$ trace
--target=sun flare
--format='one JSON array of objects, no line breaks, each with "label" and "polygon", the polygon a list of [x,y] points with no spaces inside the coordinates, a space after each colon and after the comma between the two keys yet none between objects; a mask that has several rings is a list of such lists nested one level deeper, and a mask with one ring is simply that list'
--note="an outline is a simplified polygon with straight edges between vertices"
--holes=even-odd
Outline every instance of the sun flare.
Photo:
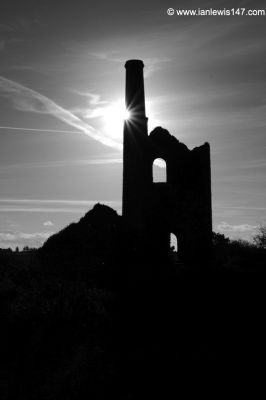
[{"label": "sun flare", "polygon": [[121,101],[122,102],[118,102],[114,103],[110,106],[105,109],[103,114],[104,124],[104,128],[106,132],[109,135],[114,138],[118,139],[122,139],[124,121],[128,119],[129,119],[130,115],[129,111],[126,108],[123,102]]}]

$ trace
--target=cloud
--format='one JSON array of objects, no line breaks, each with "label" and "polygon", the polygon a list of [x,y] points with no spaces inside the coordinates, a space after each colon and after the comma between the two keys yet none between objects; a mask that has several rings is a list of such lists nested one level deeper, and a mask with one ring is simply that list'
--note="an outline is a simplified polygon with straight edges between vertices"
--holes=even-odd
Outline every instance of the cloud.
[{"label": "cloud", "polygon": [[54,223],[51,221],[47,221],[42,224],[45,226],[54,226]]},{"label": "cloud", "polygon": [[25,239],[46,239],[51,236],[55,232],[45,232],[29,233],[25,233],[21,232],[18,234],[18,238]]},{"label": "cloud", "polygon": [[243,224],[237,225],[233,225],[229,224],[226,222],[222,222],[216,226],[219,231],[226,232],[244,232],[251,231],[257,228],[257,225]]},{"label": "cloud", "polygon": [[12,241],[17,239],[16,235],[14,233],[10,232],[0,232],[0,241]]},{"label": "cloud", "polygon": [[[55,199],[20,199],[2,198],[1,200],[0,198],[0,203],[4,203],[27,204],[51,204],[56,205],[54,204],[65,205],[82,205],[86,206],[94,204],[95,202],[99,202],[99,200],[75,200]],[[105,200],[100,201],[103,202],[108,203],[112,202],[116,202],[115,201]]]},{"label": "cloud", "polygon": [[0,212],[28,212],[32,213],[36,212],[41,213],[68,213],[81,214],[85,212],[86,212],[86,208],[76,207],[57,207],[59,208],[51,207],[38,207],[8,206],[0,206]]},{"label": "cloud", "polygon": [[37,26],[41,27],[45,25],[40,21],[35,18],[36,19],[31,19],[20,16],[21,17],[14,17],[13,16],[12,21],[2,24],[1,22],[0,27],[0,31],[5,32],[12,32],[21,33],[25,34],[25,32],[33,32],[33,28],[34,30]]},{"label": "cloud", "polygon": [[0,174],[5,172],[11,169],[42,168],[47,168],[70,167],[76,167],[90,165],[94,165],[94,166],[98,165],[121,164],[123,161],[121,157],[116,157],[114,158],[94,158],[83,160],[64,160],[41,162],[31,162],[12,164],[1,166],[0,170]]},{"label": "cloud", "polygon": [[[124,52],[120,49],[124,47],[116,43],[115,50],[110,51],[110,50],[97,51],[88,53],[87,52],[87,56],[110,62],[122,64],[125,63],[125,57]],[[163,56],[149,57],[146,54],[145,61],[145,66],[144,75],[146,79],[152,73],[164,67],[160,64],[162,64],[170,62],[177,59],[176,58]],[[136,40],[139,47],[140,41]]]},{"label": "cloud", "polygon": [[17,231],[3,231],[1,232],[0,233],[0,248],[11,248],[15,249],[17,246],[21,248],[25,246],[34,247],[38,247],[42,245],[50,236],[54,234],[55,233],[51,231],[47,232],[32,232],[32,233]]},{"label": "cloud", "polygon": [[93,93],[85,92],[73,89],[70,90],[71,94],[72,93],[86,98],[87,102],[87,104],[85,108],[77,107],[71,108],[71,110],[70,111],[76,115],[80,115],[82,118],[87,119],[93,119],[98,117],[102,117],[105,113],[106,107],[110,106],[111,104],[110,102],[106,101],[100,99],[100,95]]},{"label": "cloud", "polygon": [[17,241],[21,239],[24,239],[29,240],[27,239],[45,240],[53,234],[55,232],[43,232],[27,233],[23,232],[3,231],[5,232],[0,232],[0,241],[7,242],[13,241]]},{"label": "cloud", "polygon": [[52,199],[0,199],[0,212],[27,212],[34,213],[32,212],[47,213],[70,213],[81,214],[86,212],[94,205],[99,202],[108,205],[113,208],[120,212],[121,210],[121,201],[111,200],[74,200]]},{"label": "cloud", "polygon": [[6,126],[0,126],[0,129],[13,130],[30,131],[42,132],[61,133],[80,133],[80,131],[77,131],[61,130],[47,129],[31,128],[16,127]]},{"label": "cloud", "polygon": [[50,99],[35,91],[18,83],[1,76],[0,77],[0,94],[1,94],[7,97],[12,101],[15,108],[21,111],[48,114],[52,115],[70,126],[74,127],[87,135],[91,138],[98,141],[103,144],[110,147],[121,150],[122,148],[122,144],[100,132],[90,125],[82,120],[70,111],[65,109]]},{"label": "cloud", "polygon": [[[240,160],[235,166],[234,164],[234,169],[242,169],[240,170],[247,169],[253,169],[265,168],[266,166],[266,159],[264,158],[257,158],[259,159],[244,160]],[[226,169],[230,168],[231,170],[232,166],[227,164],[228,165],[225,165],[221,166]]]},{"label": "cloud", "polygon": [[[86,122],[81,119],[71,111],[65,109],[48,98],[37,92],[8,79],[0,76],[0,95],[4,95],[11,99],[16,109],[22,111],[53,115],[60,120],[78,129],[90,137],[105,145],[113,148],[117,150],[122,150],[122,143],[118,140],[112,139],[104,129],[102,134]],[[75,112],[80,114],[85,119],[90,119],[103,116],[106,107],[97,107],[98,105],[111,104],[100,100],[98,94],[78,92],[80,94],[87,97],[89,101],[89,104],[94,106],[92,110],[76,109]],[[114,159],[88,160],[78,161],[78,165],[83,164],[100,164],[121,163],[123,159],[119,158]],[[8,127],[0,127],[4,129],[24,130],[24,128]],[[66,165],[72,165],[70,161]],[[155,163],[160,167],[162,166],[158,163]],[[38,129],[38,131],[47,131]],[[57,161],[55,166],[58,166]],[[71,133],[77,133],[72,131],[71,131]],[[33,130],[32,128],[27,130]]]},{"label": "cloud", "polygon": [[109,103],[106,101],[100,100],[100,95],[93,93],[81,91],[79,90],[71,89],[70,92],[87,98],[90,104],[95,105],[105,105]]}]

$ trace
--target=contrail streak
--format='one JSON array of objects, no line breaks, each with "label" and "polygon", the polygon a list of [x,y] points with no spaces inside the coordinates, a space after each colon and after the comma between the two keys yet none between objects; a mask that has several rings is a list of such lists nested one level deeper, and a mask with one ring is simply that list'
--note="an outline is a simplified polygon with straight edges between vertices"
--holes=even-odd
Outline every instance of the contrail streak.
[{"label": "contrail streak", "polygon": [[71,126],[76,128],[92,138],[107,146],[122,150],[122,144],[110,138],[99,132],[93,127],[83,121],[71,112],[65,109],[47,97],[37,92],[14,81],[8,79],[0,75],[0,92],[4,95],[11,99],[16,109],[23,111],[34,112],[52,115]]},{"label": "contrail streak", "polygon": [[59,133],[80,133],[80,131],[76,131],[60,130],[47,129],[33,128],[14,127],[7,126],[0,126],[0,129],[15,130],[29,131],[44,132],[49,132],[54,133],[52,132]]}]

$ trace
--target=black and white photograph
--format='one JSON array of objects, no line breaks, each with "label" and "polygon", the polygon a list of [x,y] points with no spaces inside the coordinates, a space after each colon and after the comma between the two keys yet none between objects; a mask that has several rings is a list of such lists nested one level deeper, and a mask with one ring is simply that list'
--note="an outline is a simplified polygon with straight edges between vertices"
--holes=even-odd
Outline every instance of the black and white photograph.
[{"label": "black and white photograph", "polygon": [[265,357],[266,188],[266,0],[2,0],[0,9],[0,400],[110,400],[226,398],[260,398],[265,392],[263,368]]}]

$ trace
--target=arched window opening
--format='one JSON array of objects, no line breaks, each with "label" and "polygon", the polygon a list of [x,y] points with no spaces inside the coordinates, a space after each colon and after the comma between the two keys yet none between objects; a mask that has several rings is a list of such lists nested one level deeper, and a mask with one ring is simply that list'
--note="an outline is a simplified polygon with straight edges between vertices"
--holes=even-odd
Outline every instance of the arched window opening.
[{"label": "arched window opening", "polygon": [[177,253],[178,251],[178,243],[177,236],[175,234],[171,233],[170,236],[170,248],[172,252]]},{"label": "arched window opening", "polygon": [[162,158],[158,158],[154,160],[153,165],[153,183],[157,183],[161,182],[162,183],[166,183],[167,181],[166,167],[166,163]]}]

